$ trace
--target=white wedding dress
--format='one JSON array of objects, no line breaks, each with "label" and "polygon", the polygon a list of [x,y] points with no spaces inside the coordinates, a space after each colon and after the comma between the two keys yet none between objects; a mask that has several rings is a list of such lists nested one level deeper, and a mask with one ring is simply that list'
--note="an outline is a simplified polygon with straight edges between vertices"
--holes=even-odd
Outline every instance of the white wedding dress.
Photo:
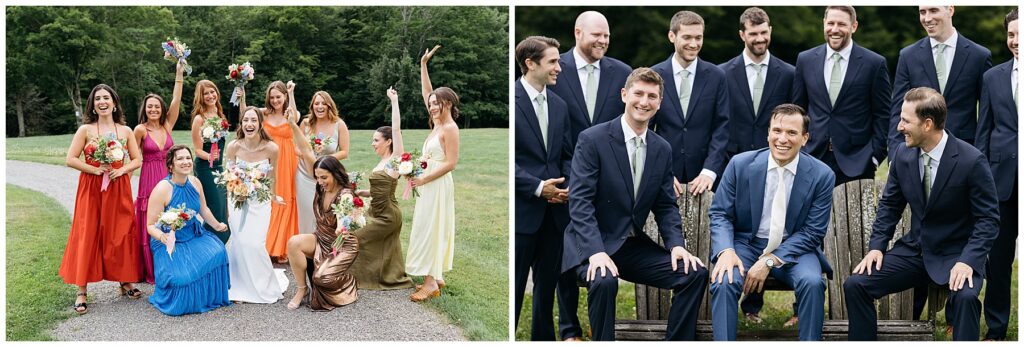
[{"label": "white wedding dress", "polygon": [[[229,265],[230,285],[228,293],[229,300],[252,303],[274,303],[283,298],[282,293],[287,289],[288,281],[283,269],[275,269],[272,264],[266,246],[266,240],[271,214],[271,202],[254,202],[245,204],[241,209],[236,209],[233,203],[229,203],[229,225],[233,234],[226,245]],[[257,164],[266,160],[252,164]]]}]

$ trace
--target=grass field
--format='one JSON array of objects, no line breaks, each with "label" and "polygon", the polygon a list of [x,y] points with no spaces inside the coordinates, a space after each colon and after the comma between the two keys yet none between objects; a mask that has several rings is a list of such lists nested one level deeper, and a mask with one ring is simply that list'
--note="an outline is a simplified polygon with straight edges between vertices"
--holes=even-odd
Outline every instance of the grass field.
[{"label": "grass field", "polygon": [[[456,187],[456,246],[453,270],[445,274],[447,286],[441,298],[426,303],[461,328],[465,337],[471,340],[508,340],[508,282],[508,205],[508,129],[461,129],[460,161],[453,174]],[[7,159],[21,160],[62,165],[72,135],[7,138]],[[343,161],[347,169],[368,173],[378,161],[371,148],[372,130],[351,130],[350,158]],[[415,200],[400,200],[404,225],[402,235],[403,247],[407,247]],[[407,150],[420,148],[429,130],[403,130]],[[190,144],[188,131],[176,131],[171,134],[176,144]],[[60,242],[56,249],[56,256],[60,256],[64,243]],[[13,229],[8,226],[8,244],[12,245],[11,238]],[[66,234],[69,221],[62,227]],[[9,226],[19,225],[8,221]]]},{"label": "grass field", "polygon": [[31,341],[50,340],[49,331],[60,321],[72,315],[69,303],[75,292],[74,286],[63,285],[57,273],[67,238],[67,231],[70,225],[70,217],[66,210],[54,200],[36,192],[8,184],[6,188],[6,232],[7,236],[6,257],[7,270],[6,277],[6,340],[11,341]]}]

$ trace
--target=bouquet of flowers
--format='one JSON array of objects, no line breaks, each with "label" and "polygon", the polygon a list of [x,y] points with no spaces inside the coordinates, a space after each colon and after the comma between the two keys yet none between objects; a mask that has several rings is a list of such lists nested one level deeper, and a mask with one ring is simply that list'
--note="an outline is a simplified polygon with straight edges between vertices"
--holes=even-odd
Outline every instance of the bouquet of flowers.
[{"label": "bouquet of flowers", "polygon": [[174,250],[175,240],[175,236],[174,232],[184,227],[188,221],[195,217],[197,211],[187,208],[183,202],[176,207],[167,209],[159,218],[155,226],[159,229],[168,234],[169,241],[166,246],[167,252],[170,258]]},{"label": "bouquet of flowers", "polygon": [[360,172],[356,171],[352,171],[348,172],[350,183],[350,189],[354,191],[356,190],[358,183],[362,180],[363,176],[364,175]]},{"label": "bouquet of flowers", "polygon": [[229,125],[226,119],[218,117],[205,119],[201,128],[201,136],[203,139],[204,143],[211,143],[210,157],[208,161],[211,169],[213,166],[213,162],[216,161],[219,156],[219,141],[228,136],[228,129]]},{"label": "bouquet of flowers", "polygon": [[228,74],[225,79],[235,82],[236,86],[234,91],[231,96],[230,102],[235,106],[239,105],[237,93],[246,83],[254,78],[254,70],[249,62],[245,62],[243,65],[233,64],[228,67]]},{"label": "bouquet of flowers", "polygon": [[350,232],[358,230],[367,224],[368,222],[364,215],[364,209],[365,203],[360,197],[349,193],[346,193],[341,196],[340,201],[332,206],[333,212],[337,220],[338,229],[341,233],[332,244],[332,256],[336,256],[338,250],[343,246],[345,237]]},{"label": "bouquet of flowers", "polygon": [[[418,151],[412,153],[403,153],[398,157],[393,157],[387,166],[389,169],[396,170],[400,176],[404,176],[407,180],[407,184],[403,192],[403,199],[407,200],[411,189],[414,198],[420,196],[415,187],[412,186],[412,179],[421,176],[425,171],[428,166],[426,160],[422,159]],[[419,158],[414,165],[413,157]]]},{"label": "bouquet of flowers", "polygon": [[228,194],[228,199],[233,202],[235,208],[241,209],[251,198],[258,202],[264,202],[269,201],[273,196],[273,183],[268,176],[271,169],[269,164],[264,162],[253,164],[242,162],[229,163],[223,172],[215,172],[215,183],[220,186],[225,187]]},{"label": "bouquet of flowers", "polygon": [[181,62],[187,75],[190,75],[192,71],[192,67],[188,65],[186,60],[190,55],[191,51],[186,44],[182,43],[176,37],[172,39],[168,37],[167,41],[162,43],[162,47],[164,51],[164,58],[175,63]]},{"label": "bouquet of flowers", "polygon": [[316,155],[322,155],[325,147],[334,145],[334,139],[322,133],[318,133],[317,135],[309,135],[309,141],[311,146],[313,150]]},{"label": "bouquet of flowers", "polygon": [[[94,138],[85,146],[84,151],[86,156],[91,158],[102,165],[110,165],[125,160],[125,140],[117,139],[115,133],[109,133],[106,135],[101,135]],[[109,173],[104,173],[101,187],[101,191],[105,191],[108,188],[110,181]]]}]

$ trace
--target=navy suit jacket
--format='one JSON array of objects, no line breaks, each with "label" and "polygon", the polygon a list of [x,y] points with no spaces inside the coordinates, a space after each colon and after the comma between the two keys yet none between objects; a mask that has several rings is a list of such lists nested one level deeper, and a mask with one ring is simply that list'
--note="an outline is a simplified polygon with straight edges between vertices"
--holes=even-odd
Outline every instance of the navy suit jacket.
[{"label": "navy suit jacket", "polygon": [[1011,85],[1011,76],[1013,61],[1012,59],[989,70],[984,74],[980,100],[980,113],[975,145],[988,159],[990,163],[1000,201],[1006,201],[1010,199],[1017,176],[1017,153],[1018,111],[1013,99]]},{"label": "navy suit jacket", "polygon": [[811,120],[809,132],[811,138],[803,149],[817,158],[824,157],[831,141],[838,166],[846,176],[856,177],[875,170],[872,157],[880,163],[886,156],[887,147],[886,132],[888,128],[891,92],[885,57],[853,43],[849,64],[835,106],[831,105],[823,72],[827,51],[825,43],[800,53],[797,59],[793,87],[793,101],[806,109]]},{"label": "navy suit jacket", "polygon": [[[709,213],[711,225],[711,249],[710,260],[715,263],[720,252],[729,248],[734,248],[736,243],[748,244],[756,235],[763,211],[766,179],[770,150],[766,148],[737,154],[729,163],[722,178],[722,182],[715,193]],[[831,278],[832,270],[822,252],[822,243],[829,224],[835,175],[827,165],[805,153],[801,153],[787,205],[785,230],[789,233],[773,253],[787,265],[795,264],[799,256],[809,253],[816,254],[822,269]]]},{"label": "navy suit jacket", "polygon": [[581,85],[573,53],[574,47],[561,55],[559,63],[562,71],[557,78],[557,84],[548,87],[563,99],[567,104],[573,117],[571,120],[573,144],[580,132],[594,125],[606,122],[622,114],[625,108],[620,92],[632,70],[628,65],[616,59],[606,56],[599,61],[600,73],[593,122],[590,121],[586,102],[584,97],[585,93]]},{"label": "navy suit jacket", "polygon": [[533,194],[541,181],[552,178],[564,177],[568,180],[571,161],[571,147],[569,129],[569,115],[566,103],[554,93],[547,93],[548,141],[546,148],[542,144],[542,137],[533,104],[521,83],[516,80],[515,85],[516,148],[515,153],[515,180],[516,234],[534,234],[540,228],[546,208],[551,208],[557,229],[562,231],[568,223],[568,207],[564,204],[548,204],[546,200]]},{"label": "navy suit jacket", "polygon": [[609,121],[592,127],[580,133],[572,161],[569,205],[571,221],[565,233],[562,272],[568,271],[587,261],[594,254],[602,252],[612,255],[618,251],[631,231],[637,231],[637,237],[648,238],[642,231],[649,215],[653,212],[666,249],[671,249],[676,246],[684,247],[681,222],[675,197],[671,172],[670,145],[655,133],[648,131],[646,137],[646,159],[639,189],[635,197],[633,191],[633,177],[619,116]]},{"label": "navy suit jacket", "polygon": [[999,208],[992,175],[986,159],[976,148],[950,135],[941,158],[928,201],[924,200],[924,189],[920,167],[920,149],[898,146],[890,164],[889,177],[879,203],[868,248],[885,252],[905,208],[909,204],[911,211],[911,228],[887,253],[905,256],[922,256],[927,273],[934,282],[940,284],[948,283],[950,270],[956,262],[962,262],[972,267],[974,272],[984,276],[988,253],[998,232]]},{"label": "navy suit jacket", "polygon": [[660,108],[650,123],[650,127],[672,145],[673,174],[683,184],[697,177],[704,168],[714,171],[720,177],[727,160],[726,147],[729,140],[729,101],[725,73],[715,65],[697,58],[696,73],[686,114],[684,119],[672,70],[672,54],[668,59],[652,67],[664,80],[664,96]]},{"label": "navy suit jacket", "polygon": [[[958,39],[953,61],[948,76],[945,90],[942,94],[946,101],[948,112],[944,128],[958,138],[970,142],[974,141],[977,123],[977,105],[982,87],[982,75],[992,66],[991,53],[988,49],[971,41],[961,34]],[[905,93],[914,87],[928,87],[938,91],[940,90],[929,37],[925,37],[901,50],[894,80],[888,135],[890,152],[894,151],[894,147],[905,143],[905,138],[897,130]]]},{"label": "navy suit jacket", "polygon": [[730,110],[729,117],[729,143],[727,149],[728,155],[734,155],[742,152],[764,148],[768,147],[767,138],[772,109],[781,104],[792,102],[791,93],[795,68],[791,65],[773,55],[771,56],[765,78],[760,105],[754,105],[748,84],[744,60],[742,54],[719,66],[725,72],[728,86]]}]

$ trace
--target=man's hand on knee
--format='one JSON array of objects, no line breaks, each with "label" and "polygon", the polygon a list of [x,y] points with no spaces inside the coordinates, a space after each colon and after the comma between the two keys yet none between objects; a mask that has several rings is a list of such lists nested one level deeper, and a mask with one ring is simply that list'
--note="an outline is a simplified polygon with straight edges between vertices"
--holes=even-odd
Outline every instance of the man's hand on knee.
[{"label": "man's hand on knee", "polygon": [[587,282],[593,281],[596,277],[599,269],[601,277],[606,277],[608,272],[611,272],[612,277],[618,277],[618,271],[616,266],[608,254],[604,252],[599,252],[589,257],[589,263],[587,271]]},{"label": "man's hand on knee", "polygon": [[738,268],[740,277],[745,275],[745,269],[742,262],[733,249],[727,249],[721,253],[716,262],[711,278],[712,283],[723,283],[724,275],[728,276],[728,280],[730,284],[734,283],[733,272],[734,267]]}]

